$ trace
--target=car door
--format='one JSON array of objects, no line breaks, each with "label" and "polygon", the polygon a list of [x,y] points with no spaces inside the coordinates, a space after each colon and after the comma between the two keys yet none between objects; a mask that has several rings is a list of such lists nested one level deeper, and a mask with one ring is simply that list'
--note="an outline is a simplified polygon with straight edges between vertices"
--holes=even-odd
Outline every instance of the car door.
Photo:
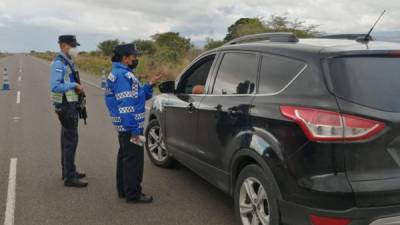
[{"label": "car door", "polygon": [[[194,137],[197,127],[197,108],[201,100],[204,96],[204,93],[200,93],[199,90],[205,90],[207,80],[213,64],[216,54],[211,54],[201,58],[192,64],[181,76],[178,83],[175,95],[170,99],[168,104],[165,108],[165,125],[166,129],[165,136],[165,141],[169,149],[178,159],[182,156],[183,157],[193,151]],[[193,93],[196,88],[197,92]]]},{"label": "car door", "polygon": [[226,52],[219,58],[222,58],[213,83],[213,87],[203,99],[198,107],[198,133],[196,137],[196,146],[195,151],[196,157],[204,163],[203,172],[206,178],[218,186],[223,189],[227,188],[229,177],[223,165],[223,159],[233,140],[238,133],[250,127],[250,120],[249,111],[251,107],[250,104],[254,96],[255,92],[258,67],[258,55],[254,53],[244,52]]}]

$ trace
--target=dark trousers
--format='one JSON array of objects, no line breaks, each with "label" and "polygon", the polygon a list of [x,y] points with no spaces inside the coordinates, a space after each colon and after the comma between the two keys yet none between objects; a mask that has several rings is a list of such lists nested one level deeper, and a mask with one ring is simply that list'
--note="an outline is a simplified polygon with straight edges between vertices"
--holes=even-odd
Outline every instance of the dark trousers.
[{"label": "dark trousers", "polygon": [[119,196],[124,196],[128,199],[132,199],[140,196],[142,188],[141,185],[143,177],[144,152],[143,147],[137,145],[130,142],[131,134],[130,132],[120,132],[118,138],[120,147],[118,152],[117,161],[117,188]]},{"label": "dark trousers", "polygon": [[77,103],[63,103],[62,105],[56,108],[56,112],[58,116],[59,120],[61,124],[61,158],[62,174],[63,178],[67,180],[75,177],[76,175],[75,157],[76,151],[78,144],[78,128],[79,114],[77,110]]}]

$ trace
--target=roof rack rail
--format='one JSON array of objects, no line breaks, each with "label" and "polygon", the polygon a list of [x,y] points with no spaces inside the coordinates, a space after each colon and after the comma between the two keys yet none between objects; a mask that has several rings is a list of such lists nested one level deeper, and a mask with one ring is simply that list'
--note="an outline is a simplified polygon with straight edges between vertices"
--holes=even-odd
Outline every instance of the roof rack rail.
[{"label": "roof rack rail", "polygon": [[[327,35],[321,36],[318,38],[329,39],[340,39],[357,40],[357,41],[361,38],[365,38],[366,34],[334,34],[332,35]],[[370,35],[369,38],[370,41],[374,39],[371,36]]]},{"label": "roof rack rail", "polygon": [[298,39],[293,33],[289,32],[278,32],[274,33],[264,33],[249,35],[243,36],[232,40],[226,43],[225,45],[232,45],[245,42],[252,42],[268,40],[271,42],[294,42],[292,43],[298,42]]}]

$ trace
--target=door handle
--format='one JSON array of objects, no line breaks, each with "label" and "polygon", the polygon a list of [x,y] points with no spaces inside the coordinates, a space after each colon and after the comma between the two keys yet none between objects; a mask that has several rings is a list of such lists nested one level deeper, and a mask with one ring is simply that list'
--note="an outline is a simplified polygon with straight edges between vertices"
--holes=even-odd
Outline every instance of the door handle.
[{"label": "door handle", "polygon": [[235,106],[228,109],[231,115],[232,113],[233,115],[238,113],[239,111],[237,107]]},{"label": "door handle", "polygon": [[240,110],[239,109],[238,107],[234,106],[235,107],[228,108],[228,112],[231,117],[236,118],[240,115],[244,113]]},{"label": "door handle", "polygon": [[192,112],[196,109],[192,103],[190,103],[186,108],[186,109],[188,112]]},{"label": "door handle", "polygon": [[222,106],[223,105],[219,104],[213,108],[215,109],[219,112],[223,111],[222,110]]}]

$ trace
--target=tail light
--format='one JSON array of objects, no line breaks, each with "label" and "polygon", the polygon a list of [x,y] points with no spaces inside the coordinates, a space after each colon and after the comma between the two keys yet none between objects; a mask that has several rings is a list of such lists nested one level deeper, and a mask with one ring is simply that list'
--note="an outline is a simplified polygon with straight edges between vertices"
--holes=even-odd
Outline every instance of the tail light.
[{"label": "tail light", "polygon": [[399,58],[400,56],[400,51],[392,51],[394,52],[390,52],[387,54],[391,57]]},{"label": "tail light", "polygon": [[351,220],[346,218],[336,218],[326,217],[311,215],[310,218],[313,225],[347,225],[351,223]]},{"label": "tail light", "polygon": [[302,129],[310,141],[356,141],[365,140],[379,133],[385,128],[385,124],[380,122],[360,117],[329,111],[309,108],[290,106],[281,106],[281,113],[286,117],[295,121]]}]

